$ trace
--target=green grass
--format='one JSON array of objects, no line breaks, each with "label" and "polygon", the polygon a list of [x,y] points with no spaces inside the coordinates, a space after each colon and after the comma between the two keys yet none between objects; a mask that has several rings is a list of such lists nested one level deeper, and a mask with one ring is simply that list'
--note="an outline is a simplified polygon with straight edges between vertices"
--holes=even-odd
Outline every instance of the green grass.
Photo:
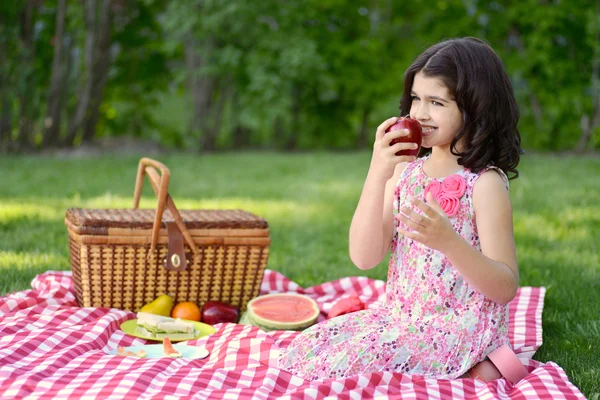
[{"label": "green grass", "polygon": [[[170,167],[172,175],[170,191],[179,208],[243,208],[267,218],[271,227],[272,243],[268,268],[279,271],[305,287],[346,276],[362,274],[377,279],[386,279],[386,261],[371,271],[361,271],[353,266],[348,256],[347,239],[349,224],[360,193],[371,154],[363,153],[317,153],[293,154],[252,153],[204,155],[174,154],[161,156],[160,160]],[[600,237],[600,158],[531,154],[524,157],[520,167],[521,177],[511,183],[513,205],[517,248],[522,286],[544,286],[548,288],[543,318],[544,344],[535,356],[539,361],[555,361],[564,368],[572,381],[591,399],[600,391],[600,255],[598,242]],[[51,157],[3,156],[0,161],[0,294],[29,289],[31,278],[45,270],[69,270],[67,239],[63,218],[67,207],[130,207],[138,157],[103,156],[87,160],[73,159],[59,160]],[[147,183],[141,207],[154,207],[155,201]]]}]

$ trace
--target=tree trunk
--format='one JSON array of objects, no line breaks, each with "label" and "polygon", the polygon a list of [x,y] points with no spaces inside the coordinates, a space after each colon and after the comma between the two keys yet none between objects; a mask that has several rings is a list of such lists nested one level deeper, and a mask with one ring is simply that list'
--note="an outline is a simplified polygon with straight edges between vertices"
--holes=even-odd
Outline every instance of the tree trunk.
[{"label": "tree trunk", "polygon": [[216,82],[216,89],[213,94],[214,97],[211,103],[212,105],[208,115],[205,116],[205,131],[201,141],[203,150],[209,152],[216,150],[217,146],[217,140],[221,127],[222,116],[225,106],[227,100],[230,96],[231,87],[226,79],[221,79]]},{"label": "tree trunk", "polygon": [[585,114],[582,116],[580,124],[582,132],[578,140],[575,150],[577,153],[581,153],[585,151],[588,146],[592,136],[594,130],[600,126],[600,104],[596,103],[596,109],[594,115],[592,119],[590,119],[589,115]]},{"label": "tree trunk", "polygon": [[[583,115],[581,121],[581,128],[582,132],[575,148],[575,152],[583,152],[588,146],[595,129],[600,126],[600,43],[600,26],[596,26],[594,50],[594,53],[592,61],[592,74],[591,78],[592,98],[592,110],[593,116]],[[596,9],[596,21],[598,21],[600,17],[600,0],[597,0]]]},{"label": "tree trunk", "polygon": [[362,149],[366,148],[369,141],[369,135],[368,122],[371,111],[370,107],[365,107],[362,118],[361,125],[359,132],[358,143],[358,148]]},{"label": "tree trunk", "polygon": [[33,123],[32,121],[33,85],[33,74],[35,59],[35,46],[33,42],[34,8],[36,4],[30,1],[27,4],[23,14],[22,34],[21,39],[24,49],[24,53],[21,70],[24,71],[24,88],[20,94],[19,127],[19,135],[17,141],[17,145],[19,149],[26,149],[31,147],[31,139]]},{"label": "tree trunk", "polygon": [[273,138],[270,142],[275,144],[278,149],[282,146],[285,141],[285,125],[283,117],[279,114],[275,119],[273,123]]},{"label": "tree trunk", "polygon": [[5,90],[2,96],[1,105],[0,131],[0,149],[4,149],[6,143],[10,142],[11,138],[12,131],[11,114],[11,104],[10,99],[6,90]]},{"label": "tree trunk", "polygon": [[239,98],[239,94],[234,90],[231,96],[232,109],[234,110],[234,130],[233,128],[232,147],[235,149],[247,148],[250,144],[250,131],[246,128],[241,125],[238,117],[235,111],[240,109]]},{"label": "tree trunk", "polygon": [[286,150],[291,151],[297,149],[298,141],[299,130],[301,125],[300,118],[301,120],[301,102],[302,90],[301,86],[297,83],[295,83],[292,89],[292,119],[291,128],[287,135],[287,139],[285,147]]},{"label": "tree trunk", "polygon": [[73,36],[68,33],[65,35],[65,40],[63,52],[64,67],[63,80],[64,84],[61,86],[60,93],[60,98],[62,99],[61,108],[61,122],[69,115],[68,103],[67,99],[75,93],[77,93],[76,88],[72,88],[69,84],[69,80],[72,76],[74,70],[74,66],[78,56],[76,51],[73,51],[74,43],[76,46],[74,35]]},{"label": "tree trunk", "polygon": [[531,91],[529,95],[530,104],[534,118],[535,124],[539,132],[543,127],[544,116],[542,108],[536,95]]},{"label": "tree trunk", "polygon": [[[531,90],[529,95],[529,99],[534,118],[535,125],[537,130],[541,131],[543,128],[544,119],[543,110],[537,97],[535,93]],[[525,59],[527,56],[519,30],[515,27],[511,27],[509,35],[514,36],[518,54]]]},{"label": "tree trunk", "polygon": [[48,114],[45,123],[45,129],[42,147],[55,147],[58,143],[60,134],[61,114],[63,101],[62,96],[62,84],[63,78],[61,70],[64,31],[66,8],[66,0],[59,0],[56,18],[56,29],[50,88],[48,96]]},{"label": "tree trunk", "polygon": [[233,135],[233,140],[232,147],[235,149],[241,149],[249,147],[250,143],[250,131],[246,128],[242,126],[238,125],[234,128]]},{"label": "tree trunk", "polygon": [[[0,65],[0,151],[5,149],[5,144],[10,142],[12,133],[12,123],[11,103],[10,92],[7,84],[8,80],[8,75],[7,71],[8,67],[5,62],[4,65]],[[0,59],[6,60],[6,48],[3,41],[0,44]],[[0,23],[2,23],[1,19]]]},{"label": "tree trunk", "polygon": [[[0,141],[0,151],[5,150],[5,144],[11,140],[12,128],[11,118],[12,120],[10,92],[7,82],[9,81],[8,76],[8,63],[5,61],[0,65]],[[5,39],[0,35],[0,60],[6,60],[8,52]],[[4,15],[0,14],[0,26],[6,23]]]},{"label": "tree trunk", "polygon": [[[201,75],[199,71],[207,64],[214,47],[212,39],[208,38],[203,44],[202,56],[200,55],[198,42],[190,33],[185,41],[185,60],[188,71],[188,80],[191,91],[193,107],[193,111],[189,126],[189,130],[191,134],[200,133],[199,143],[202,151],[211,151],[215,149],[216,143],[216,137],[220,123],[221,113],[225,102],[224,93],[219,93],[218,80],[214,77],[205,75]],[[218,97],[216,103],[214,97]]]},{"label": "tree trunk", "polygon": [[84,65],[82,75],[82,82],[80,91],[77,95],[78,101],[74,114],[69,122],[65,139],[64,144],[68,146],[72,146],[78,131],[81,127],[85,117],[91,98],[94,75],[94,54],[96,46],[96,26],[97,0],[88,0],[83,2],[85,11],[85,17],[87,33],[86,36],[84,54]]},{"label": "tree trunk", "polygon": [[[380,1],[376,0],[372,1],[369,7],[369,12],[368,16],[369,20],[369,26],[370,30],[369,34],[372,36],[378,36],[379,30],[381,23],[381,17]],[[393,15],[391,12],[389,16]]]},{"label": "tree trunk", "polygon": [[83,142],[88,143],[92,141],[96,132],[96,126],[98,121],[101,102],[103,95],[104,88],[108,79],[108,65],[100,76],[99,81],[94,90],[94,95],[91,102],[90,107],[83,124]]},{"label": "tree trunk", "polygon": [[108,79],[108,72],[111,62],[110,48],[111,42],[111,35],[112,19],[110,13],[110,0],[103,0],[100,12],[99,22],[97,26],[96,39],[97,37],[97,47],[95,51],[95,59],[93,69],[93,81],[90,101],[88,111],[85,116],[83,127],[83,142],[91,142],[95,134],[95,130],[99,115],[99,111],[102,100],[104,88]]}]

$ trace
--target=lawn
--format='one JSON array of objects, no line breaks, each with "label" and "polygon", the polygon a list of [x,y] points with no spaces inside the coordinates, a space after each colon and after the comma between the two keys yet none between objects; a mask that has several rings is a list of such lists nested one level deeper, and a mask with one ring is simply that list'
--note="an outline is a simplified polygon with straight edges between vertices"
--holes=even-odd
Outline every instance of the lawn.
[{"label": "lawn", "polygon": [[[359,271],[349,260],[347,248],[348,229],[367,169],[370,155],[363,153],[306,153],[302,154],[238,153],[207,155],[171,154],[158,157],[171,168],[170,192],[179,208],[242,208],[267,218],[271,229],[272,243],[268,268],[279,271],[305,287],[350,275],[363,275],[378,279],[386,279],[387,262],[369,271]],[[541,361],[555,361],[564,368],[572,381],[590,398],[596,398],[600,392],[600,227],[600,157],[526,154],[520,166],[521,177],[511,183],[516,239],[522,286],[544,286],[548,288],[543,318],[544,344],[534,357]],[[22,156],[1,156],[0,165],[0,295],[29,288],[31,279],[45,270],[69,270],[67,238],[63,217],[67,207],[131,207],[138,157],[113,155],[87,159]],[[147,183],[141,207],[154,208],[155,200]]]}]

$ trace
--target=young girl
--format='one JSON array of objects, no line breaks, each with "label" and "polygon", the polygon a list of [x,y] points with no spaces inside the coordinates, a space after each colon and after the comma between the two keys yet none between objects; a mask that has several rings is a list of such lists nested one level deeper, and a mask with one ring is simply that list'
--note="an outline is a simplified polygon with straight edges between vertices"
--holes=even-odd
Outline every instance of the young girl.
[{"label": "young girl", "polygon": [[[279,360],[280,367],[309,380],[343,377],[378,371],[387,371],[449,379],[461,377],[493,351],[508,344],[507,304],[512,300],[518,287],[518,276],[507,175],[519,176],[516,168],[520,156],[519,113],[510,82],[500,59],[486,43],[473,37],[442,41],[429,48],[415,60],[405,73],[403,95],[400,106],[401,115],[408,114],[422,125],[423,137],[422,147],[432,151],[422,158],[395,155],[399,150],[417,148],[413,143],[400,143],[390,146],[391,140],[408,133],[404,131],[383,132],[399,118],[389,118],[378,127],[370,167],[350,229],[349,248],[352,261],[362,270],[376,267],[391,248],[385,305],[327,320],[304,331],[282,353]],[[491,380],[497,372],[488,361],[478,365]]]}]

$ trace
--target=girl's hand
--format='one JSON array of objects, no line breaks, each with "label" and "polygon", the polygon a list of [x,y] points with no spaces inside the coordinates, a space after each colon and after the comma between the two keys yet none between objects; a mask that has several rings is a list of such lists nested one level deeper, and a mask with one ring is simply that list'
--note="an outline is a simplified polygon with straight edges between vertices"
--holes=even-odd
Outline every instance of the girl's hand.
[{"label": "girl's hand", "polygon": [[426,203],[419,199],[415,198],[411,198],[411,203],[423,211],[424,215],[419,214],[407,207],[402,207],[396,218],[407,226],[411,231],[398,227],[397,232],[401,235],[417,241],[431,248],[443,252],[452,245],[453,241],[460,237],[455,231],[446,214],[433,197],[432,193],[427,193]]},{"label": "girl's hand", "polygon": [[400,130],[384,133],[388,128],[398,121],[399,117],[393,117],[383,122],[377,129],[372,158],[370,167],[373,172],[387,180],[392,177],[396,165],[403,162],[409,162],[413,161],[417,158],[413,156],[396,156],[396,153],[402,150],[416,149],[418,146],[414,143],[406,142],[402,142],[389,146],[392,140],[409,134],[408,130]]}]

